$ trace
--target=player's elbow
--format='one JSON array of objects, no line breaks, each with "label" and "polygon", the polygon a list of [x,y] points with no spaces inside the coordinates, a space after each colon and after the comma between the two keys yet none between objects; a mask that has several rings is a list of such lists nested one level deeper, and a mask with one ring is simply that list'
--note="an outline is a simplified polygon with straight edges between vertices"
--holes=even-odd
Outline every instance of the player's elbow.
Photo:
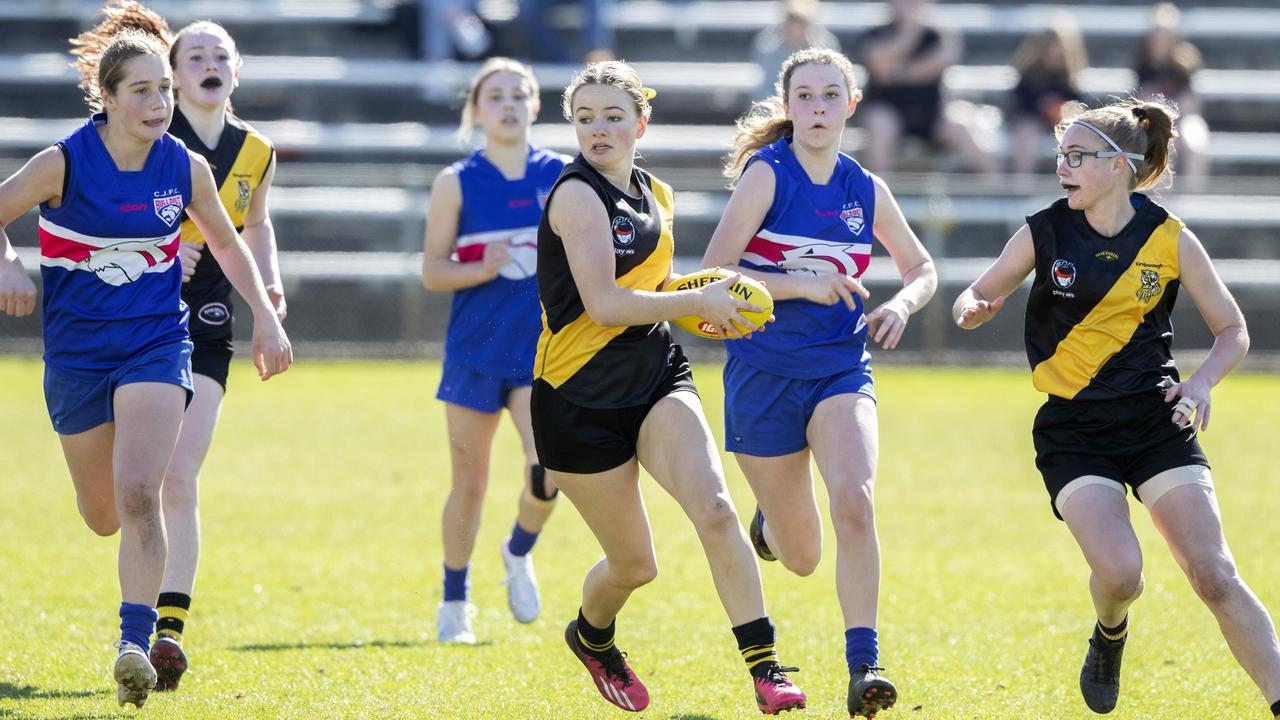
[{"label": "player's elbow", "polygon": [[626,325],[621,315],[613,304],[606,300],[588,301],[584,296],[584,308],[591,321],[597,325],[604,327],[613,327]]},{"label": "player's elbow", "polygon": [[430,259],[424,259],[421,276],[423,287],[427,290],[432,291],[447,290],[443,274],[438,266],[437,261]]}]

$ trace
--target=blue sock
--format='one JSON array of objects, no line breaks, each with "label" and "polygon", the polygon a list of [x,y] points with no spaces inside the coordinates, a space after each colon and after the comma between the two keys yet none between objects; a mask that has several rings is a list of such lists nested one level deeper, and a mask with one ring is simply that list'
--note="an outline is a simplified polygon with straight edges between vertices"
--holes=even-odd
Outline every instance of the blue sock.
[{"label": "blue sock", "polygon": [[132,643],[140,647],[144,653],[149,652],[149,640],[153,632],[158,616],[157,611],[152,607],[145,605],[122,602],[119,610],[121,635],[121,640]]},{"label": "blue sock", "polygon": [[523,556],[528,554],[533,547],[538,537],[539,533],[535,532],[531,533],[523,529],[517,521],[513,526],[508,547],[509,552],[513,555],[518,556]]},{"label": "blue sock", "polygon": [[468,580],[469,565],[461,569],[455,570],[444,565],[444,601],[465,601],[468,596],[469,585]]},{"label": "blue sock", "polygon": [[851,676],[855,673],[861,665],[865,664],[871,667],[876,667],[878,662],[878,637],[876,629],[864,627],[856,627],[845,630],[846,646],[846,658]]}]

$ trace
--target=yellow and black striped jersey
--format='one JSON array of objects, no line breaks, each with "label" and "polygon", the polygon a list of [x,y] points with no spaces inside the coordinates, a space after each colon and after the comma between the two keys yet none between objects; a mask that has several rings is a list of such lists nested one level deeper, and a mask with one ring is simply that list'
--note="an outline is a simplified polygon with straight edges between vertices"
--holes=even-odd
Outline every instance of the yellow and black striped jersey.
[{"label": "yellow and black striped jersey", "polygon": [[[237,231],[241,231],[254,194],[264,179],[275,151],[269,140],[245,122],[230,114],[226,113],[224,128],[215,148],[211,149],[204,144],[180,110],[175,109],[169,132],[183,141],[187,148],[201,155],[209,162],[220,200]],[[197,295],[216,289],[230,292],[230,286],[211,253],[204,253],[197,265],[194,276],[183,286],[184,295]],[[204,238],[194,222],[184,214],[181,230],[181,240],[204,245]]]},{"label": "yellow and black striped jersey", "polygon": [[1179,379],[1171,353],[1173,329],[1170,317],[1179,289],[1179,240],[1185,224],[1142,194],[1130,196],[1137,213],[1115,237],[1103,237],[1088,224],[1083,211],[1071,210],[1064,198],[1027,218],[1035,249],[1035,274],[1025,314],[1025,344],[1035,389],[1066,399],[1097,400],[1125,397],[1153,391]]},{"label": "yellow and black striped jersey", "polygon": [[[544,213],[539,227],[537,276],[543,323],[535,364],[535,377],[559,391],[570,403],[591,408],[610,408],[640,405],[648,402],[664,374],[674,343],[667,323],[624,327],[598,326],[588,315],[569,267],[562,239],[549,228],[548,213]],[[632,183],[641,190],[641,197],[632,197],[615,187],[580,156],[564,169],[551,194],[568,178],[579,178],[593,188],[609,215],[617,285],[626,289],[659,291],[669,277],[673,255],[673,194],[670,187],[639,168],[633,170]]]}]

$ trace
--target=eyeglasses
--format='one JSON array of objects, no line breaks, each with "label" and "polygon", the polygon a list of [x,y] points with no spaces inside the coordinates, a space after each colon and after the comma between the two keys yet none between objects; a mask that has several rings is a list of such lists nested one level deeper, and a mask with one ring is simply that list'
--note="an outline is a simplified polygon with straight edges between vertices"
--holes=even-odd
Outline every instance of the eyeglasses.
[{"label": "eyeglasses", "polygon": [[1059,165],[1065,157],[1070,168],[1079,168],[1083,161],[1084,157],[1096,157],[1102,159],[1116,157],[1124,157],[1128,159],[1143,160],[1144,156],[1136,153],[1132,153],[1110,150],[1088,151],[1082,151],[1075,150],[1071,151],[1060,151],[1056,153],[1056,161]]}]

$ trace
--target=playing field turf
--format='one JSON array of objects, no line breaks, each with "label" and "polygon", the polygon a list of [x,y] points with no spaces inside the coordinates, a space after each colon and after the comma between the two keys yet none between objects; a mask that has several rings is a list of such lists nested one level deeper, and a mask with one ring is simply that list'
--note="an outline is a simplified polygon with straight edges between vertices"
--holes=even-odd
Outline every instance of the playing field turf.
[{"label": "playing field turf", "polygon": [[[504,423],[471,579],[479,647],[441,647],[434,640],[441,567],[438,517],[450,476],[442,409],[434,398],[438,363],[299,362],[288,374],[263,385],[238,361],[215,444],[202,477],[204,549],[186,643],[192,666],[177,694],[154,695],[142,711],[117,712],[109,668],[117,632],[116,539],[97,538],[81,523],[58,445],[43,408],[39,361],[3,358],[0,369],[0,718],[428,718],[621,718],[588,684],[587,674],[562,644],[563,625],[576,614],[581,578],[601,553],[570,504],[559,507],[534,552],[544,600],[543,617],[528,627],[513,622],[506,607],[498,546],[510,527],[522,462],[515,435]],[[877,506],[884,561],[881,618],[882,663],[903,699],[880,720],[1089,718],[1075,684],[1093,618],[1086,590],[1087,569],[1065,527],[1053,518],[1032,460],[1029,425],[1038,401],[1025,371],[887,368],[878,369],[882,447]],[[654,698],[644,718],[756,718],[750,685],[692,529],[673,502],[645,478],[661,571],[655,583],[638,591],[618,621],[618,640]],[[1230,656],[1211,616],[1194,596],[1139,504],[1134,518],[1147,556],[1147,591],[1134,610],[1117,718],[1269,718],[1260,694]],[[1218,481],[1228,534],[1244,577],[1272,610],[1280,610],[1280,495],[1273,451],[1280,422],[1280,376],[1238,375],[1216,391],[1212,428],[1202,439]],[[803,668],[793,678],[810,696],[809,708],[790,717],[843,718],[847,678],[829,542],[822,567],[806,579],[766,563],[763,576],[783,662]],[[700,366],[696,373],[713,429],[720,435],[721,397],[718,367]],[[726,459],[730,486],[744,518],[754,505],[732,459]]]}]

